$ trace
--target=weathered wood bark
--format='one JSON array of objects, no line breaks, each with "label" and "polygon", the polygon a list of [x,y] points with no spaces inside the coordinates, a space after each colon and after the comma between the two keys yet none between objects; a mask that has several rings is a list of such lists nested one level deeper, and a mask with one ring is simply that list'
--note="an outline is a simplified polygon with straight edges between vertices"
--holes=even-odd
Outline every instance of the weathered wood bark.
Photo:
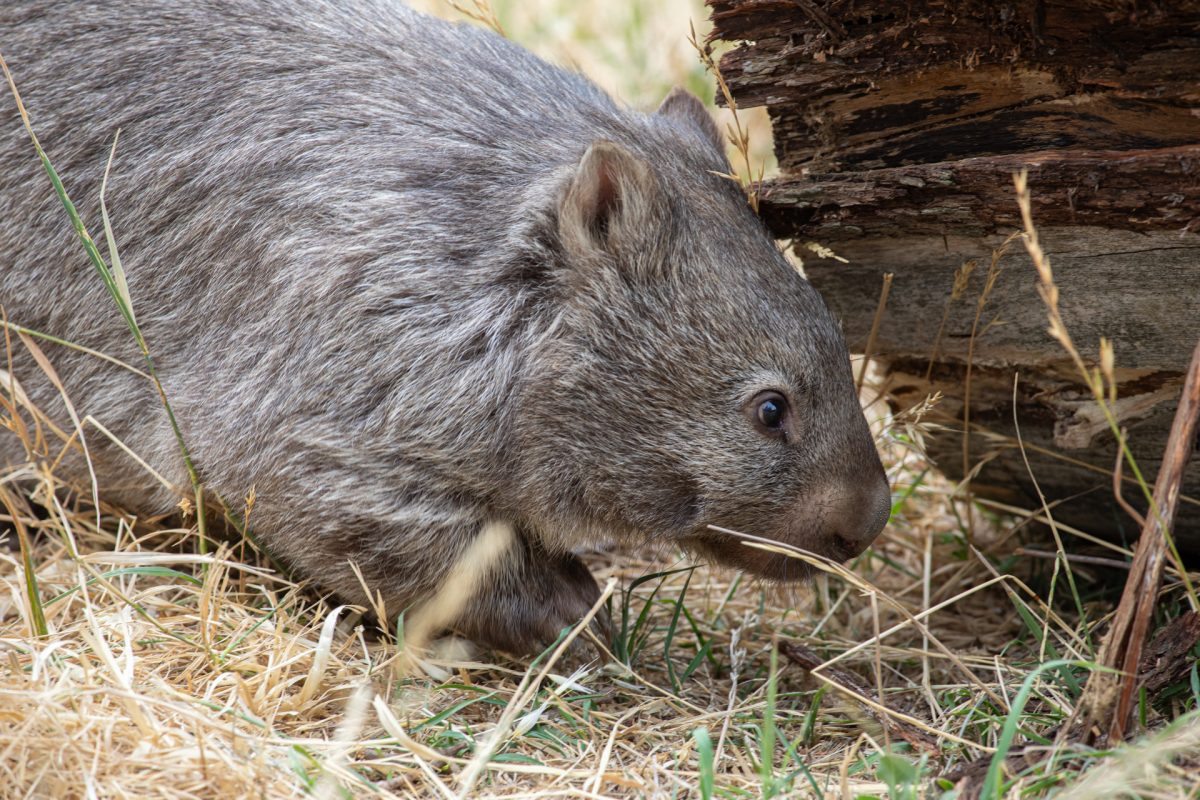
[{"label": "weathered wood bark", "polygon": [[[883,273],[896,273],[875,352],[889,365],[898,403],[915,403],[935,389],[945,394],[940,421],[962,431],[967,359],[971,359],[970,462],[989,459],[974,485],[1027,508],[1039,504],[1027,469],[1013,439],[1018,427],[1036,477],[1061,520],[1094,533],[1133,538],[1138,528],[1111,502],[1115,440],[1075,370],[1046,331],[1046,316],[1025,249],[1015,242],[994,265],[1000,272],[979,313],[980,297],[996,253],[1020,225],[1011,174],[1028,169],[1036,223],[1055,270],[1065,320],[1086,358],[1095,358],[1100,335],[1114,340],[1120,387],[1118,409],[1144,473],[1152,483],[1192,348],[1200,337],[1200,0],[1161,2],[1077,0],[913,0],[709,0],[717,37],[737,44],[720,63],[740,105],[768,105],[783,175],[763,188],[762,216],[779,237],[825,244],[850,263],[804,257],[808,273],[843,320],[852,349],[864,346]],[[1200,462],[1192,459],[1176,528],[1189,549],[1200,553]],[[933,439],[931,453],[950,475],[962,476],[961,434],[950,432]]]}]

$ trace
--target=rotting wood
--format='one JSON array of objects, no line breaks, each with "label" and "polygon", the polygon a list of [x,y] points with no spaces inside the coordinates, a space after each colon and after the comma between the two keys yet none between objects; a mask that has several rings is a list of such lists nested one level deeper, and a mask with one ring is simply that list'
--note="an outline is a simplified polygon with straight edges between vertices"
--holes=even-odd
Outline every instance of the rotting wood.
[{"label": "rotting wood", "polygon": [[[831,244],[874,236],[954,235],[978,236],[1013,230],[1020,222],[1012,200],[1011,175],[1025,168],[1029,173],[1040,227],[1081,226],[1142,232],[1159,231],[1173,232],[1183,245],[1187,240],[1177,234],[1200,230],[1200,144],[1143,151],[1042,152],[841,173],[808,172],[798,177],[784,177],[767,185],[761,193],[762,214],[778,236],[818,238]],[[1200,139],[1200,118],[1195,136]]]},{"label": "rotting wood", "polygon": [[1190,113],[1200,95],[1195,77],[1200,71],[1200,1],[1115,5],[1097,0],[1018,0],[996,4],[987,0],[827,0],[819,6],[841,30],[835,34],[791,0],[710,0],[715,36],[739,44],[722,59],[721,69],[741,105],[766,105],[772,112],[781,166],[790,171],[803,167],[846,169],[937,162],[1046,149],[1140,149],[1195,144],[1195,119]]},{"label": "rotting wood", "polygon": [[1200,612],[1188,611],[1173,620],[1158,633],[1155,638],[1144,650],[1138,674],[1138,684],[1152,697],[1167,687],[1186,679],[1196,659],[1190,653],[1200,640]]},{"label": "rotting wood", "polygon": [[[976,490],[1016,506],[1037,507],[1037,493],[1014,440],[1013,373],[1018,373],[1017,417],[1035,477],[1056,504],[1055,518],[1093,533],[1105,533],[1120,542],[1136,541],[1137,529],[1110,499],[1116,442],[1107,425],[1098,425],[1094,399],[1060,349],[1045,335],[1045,310],[1036,293],[1036,280],[1025,253],[1018,247],[1005,255],[976,340],[971,384],[972,460],[990,459],[974,483]],[[1086,358],[1095,359],[1100,335],[1114,340],[1119,396],[1115,409],[1143,472],[1153,475],[1159,463],[1191,348],[1200,332],[1200,290],[1187,290],[1200,282],[1200,237],[1192,244],[1167,231],[1147,234],[1091,228],[1038,228],[1054,265],[1065,320]],[[929,455],[951,475],[961,475],[962,390],[973,319],[992,253],[1005,237],[870,237],[832,245],[848,264],[806,255],[804,268],[844,326],[851,350],[862,352],[875,311],[862,288],[877,284],[885,271],[895,273],[890,300],[872,353],[889,367],[888,388],[900,409],[916,405],[938,390],[944,399],[926,418],[945,429],[927,439]],[[1186,501],[1178,526],[1182,547],[1200,553],[1200,506]],[[978,263],[958,301],[948,302],[957,271],[971,259]],[[1200,500],[1199,459],[1185,474],[1183,494]],[[1141,492],[1131,485],[1126,497],[1144,513]]]},{"label": "rotting wood", "polygon": [[[776,151],[783,173],[760,189],[762,216],[778,237],[828,246],[849,264],[801,252],[807,273],[841,319],[851,348],[861,353],[871,327],[877,285],[886,272],[896,276],[872,358],[889,367],[899,406],[917,404],[935,390],[946,396],[935,417],[948,431],[929,439],[931,455],[951,477],[961,477],[962,394],[972,317],[985,270],[976,269],[960,298],[949,301],[956,274],[967,262],[990,263],[991,252],[1020,225],[1010,174],[1027,169],[1039,231],[1056,267],[1065,321],[1088,359],[1102,334],[1115,342],[1120,399],[1117,408],[1143,472],[1155,472],[1200,321],[1200,60],[1200,0],[1120,5],[1093,0],[916,0],[904,3],[879,0],[710,0],[715,37],[734,45],[720,65],[740,106],[767,105],[773,121]],[[1008,254],[973,348],[971,459],[989,459],[973,482],[976,492],[1032,508],[1038,495],[1012,438],[1017,417],[1039,483],[1056,504],[1055,518],[1085,530],[1132,542],[1138,530],[1110,498],[1115,438],[1097,421],[1090,393],[1047,334],[1033,270],[1022,252]],[[1185,499],[1176,525],[1185,548],[1200,555],[1200,504]],[[1183,494],[1200,499],[1200,457],[1184,473]],[[1018,406],[1012,407],[1013,372],[1019,375]]]}]

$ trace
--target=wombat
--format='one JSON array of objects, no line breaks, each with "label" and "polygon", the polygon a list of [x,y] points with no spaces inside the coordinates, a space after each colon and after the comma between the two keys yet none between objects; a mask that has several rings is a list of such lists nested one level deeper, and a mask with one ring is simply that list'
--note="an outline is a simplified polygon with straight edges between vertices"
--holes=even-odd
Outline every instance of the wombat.
[{"label": "wombat", "polygon": [[[253,530],[270,551],[321,587],[353,602],[367,600],[352,563],[393,614],[429,597],[485,523],[504,521],[518,537],[454,625],[462,634],[502,650],[526,653],[581,617],[598,597],[597,584],[574,552],[604,542],[663,542],[777,581],[803,577],[802,562],[749,547],[713,526],[778,541],[841,560],[862,552],[883,528],[890,508],[886,477],[856,396],[840,328],[813,287],[789,265],[732,180],[720,132],[697,98],[676,89],[653,114],[624,109],[581,75],[553,66],[490,31],[428,18],[390,0],[79,0],[63,6],[39,0],[6,0],[0,8],[0,45],[44,146],[94,233],[99,229],[99,187],[115,133],[121,131],[105,195],[136,315],[205,487],[236,505],[254,487]],[[140,352],[70,226],[9,99],[0,113],[0,302],[9,320],[140,366]],[[155,388],[145,378],[83,351],[42,343],[80,417],[91,415],[179,488],[189,483]],[[102,497],[144,514],[168,511],[181,499],[107,438],[84,427]],[[72,430],[58,391],[15,338],[13,373],[34,404]],[[27,454],[15,435],[0,431],[0,464],[21,463]]]}]

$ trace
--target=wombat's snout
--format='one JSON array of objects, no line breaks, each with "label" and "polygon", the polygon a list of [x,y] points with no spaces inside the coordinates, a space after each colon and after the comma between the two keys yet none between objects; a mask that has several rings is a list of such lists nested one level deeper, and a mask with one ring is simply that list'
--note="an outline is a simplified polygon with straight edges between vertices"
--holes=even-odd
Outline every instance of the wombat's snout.
[{"label": "wombat's snout", "polygon": [[875,539],[884,528],[890,516],[891,504],[891,494],[886,478],[875,481],[870,481],[844,494],[840,502],[832,508],[823,525],[823,534],[829,540],[819,549],[837,560],[847,560],[863,552]]},{"label": "wombat's snout", "polygon": [[[846,561],[862,553],[884,529],[890,515],[891,503],[890,489],[881,465],[877,475],[865,480],[848,480],[803,493],[776,523],[778,527],[754,538],[791,546],[840,562]],[[810,568],[797,558],[746,545],[743,539],[708,536],[691,540],[690,545],[726,564],[742,569],[769,580],[788,581],[801,580],[812,574]]]}]

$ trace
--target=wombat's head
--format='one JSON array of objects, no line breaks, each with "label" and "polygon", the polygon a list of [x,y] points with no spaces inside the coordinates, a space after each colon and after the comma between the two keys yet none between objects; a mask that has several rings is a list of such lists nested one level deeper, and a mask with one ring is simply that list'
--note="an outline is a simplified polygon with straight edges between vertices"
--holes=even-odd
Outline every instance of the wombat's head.
[{"label": "wombat's head", "polygon": [[717,174],[730,172],[717,128],[695,97],[676,91],[646,123],[619,142],[597,141],[587,148],[555,197],[552,224],[554,322],[530,366],[516,418],[516,505],[544,535],[579,545],[578,537],[605,532],[671,539],[730,564],[773,578],[796,578],[806,572],[795,559],[771,555],[709,525],[775,540],[843,561],[870,545],[887,521],[891,501],[886,478],[854,389],[847,350],[838,325],[814,288],[786,261],[734,182]]}]

